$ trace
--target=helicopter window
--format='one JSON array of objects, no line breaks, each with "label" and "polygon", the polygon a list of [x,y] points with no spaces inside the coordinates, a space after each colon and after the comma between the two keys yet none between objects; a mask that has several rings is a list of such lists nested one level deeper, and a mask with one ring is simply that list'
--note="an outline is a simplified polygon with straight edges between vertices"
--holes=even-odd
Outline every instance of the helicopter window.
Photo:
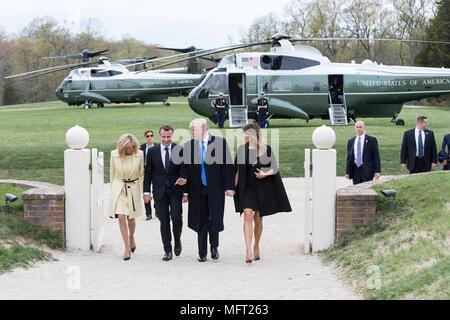
[{"label": "helicopter window", "polygon": [[71,90],[72,88],[72,81],[70,80],[66,81],[64,84],[64,88],[67,90]]},{"label": "helicopter window", "polygon": [[272,90],[275,91],[284,91],[284,92],[293,90],[292,89],[292,83],[291,81],[283,80],[279,80],[277,81],[273,81],[272,84]]},{"label": "helicopter window", "polygon": [[275,56],[263,55],[260,60],[261,65],[262,69],[267,70],[299,70],[313,66],[319,65],[320,62],[313,60],[298,57],[286,56]]},{"label": "helicopter window", "polygon": [[224,74],[214,74],[212,78],[211,89],[211,93],[215,94],[219,94],[220,92],[225,93],[226,87],[226,75]]},{"label": "helicopter window", "polygon": [[320,82],[318,81],[314,81],[313,84],[313,92],[320,92]]}]

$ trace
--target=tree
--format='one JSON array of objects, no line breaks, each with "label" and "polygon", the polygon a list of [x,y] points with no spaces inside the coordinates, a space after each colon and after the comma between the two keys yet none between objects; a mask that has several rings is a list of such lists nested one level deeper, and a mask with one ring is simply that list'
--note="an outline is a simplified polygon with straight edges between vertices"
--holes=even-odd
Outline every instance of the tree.
[{"label": "tree", "polygon": [[247,43],[264,41],[270,39],[273,35],[282,31],[282,22],[278,19],[277,15],[273,13],[269,13],[259,18],[258,17],[246,31],[241,31],[241,40],[243,43]]},{"label": "tree", "polygon": [[[392,2],[396,15],[397,26],[396,34],[399,39],[404,39],[421,40],[424,36],[424,31],[428,20],[433,11],[434,3],[427,0],[393,0]],[[415,58],[419,52],[420,47],[420,43],[414,42],[401,42],[399,46],[399,55],[402,66],[405,64],[404,49],[405,45],[409,52],[408,64],[413,66]]]},{"label": "tree", "polygon": [[351,0],[346,6],[343,11],[345,23],[345,29],[350,37],[359,38],[365,38],[370,40],[360,40],[358,42],[364,51],[364,55],[371,60],[375,60],[381,57],[382,52],[388,44],[386,42],[372,40],[379,38],[388,38],[392,36],[392,25],[394,25],[394,16],[392,11],[386,6],[384,4],[382,0]]},{"label": "tree", "polygon": [[[450,0],[440,0],[437,4],[437,12],[435,17],[431,19],[429,25],[426,29],[425,40],[442,41],[450,42]],[[435,44],[425,43],[422,48],[416,59],[416,63],[423,66],[438,67],[450,67],[450,45],[446,44]]]}]

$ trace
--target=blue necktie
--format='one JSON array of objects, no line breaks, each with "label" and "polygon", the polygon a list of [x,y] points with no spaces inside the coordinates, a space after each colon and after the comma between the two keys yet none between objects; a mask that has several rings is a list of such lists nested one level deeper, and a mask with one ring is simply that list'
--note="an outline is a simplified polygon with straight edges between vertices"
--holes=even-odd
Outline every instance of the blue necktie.
[{"label": "blue necktie", "polygon": [[205,152],[205,147],[204,142],[202,139],[201,157],[201,177],[202,183],[205,187],[207,186],[207,182],[205,168],[204,164]]},{"label": "blue necktie", "polygon": [[422,135],[422,131],[419,131],[418,142],[418,156],[419,158],[423,158],[424,156],[424,149]]},{"label": "blue necktie", "polygon": [[358,166],[356,167],[360,167],[362,164],[362,158],[361,141],[361,136],[358,137],[357,146],[357,151],[355,163]]}]

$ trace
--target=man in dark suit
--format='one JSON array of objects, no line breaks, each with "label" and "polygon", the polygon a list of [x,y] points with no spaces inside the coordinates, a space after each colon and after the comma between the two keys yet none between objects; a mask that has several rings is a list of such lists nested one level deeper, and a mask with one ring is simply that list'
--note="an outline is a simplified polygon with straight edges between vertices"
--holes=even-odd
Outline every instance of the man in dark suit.
[{"label": "man in dark suit", "polygon": [[218,248],[219,244],[219,232],[224,230],[223,220],[225,201],[225,195],[232,197],[234,194],[234,169],[230,151],[226,140],[208,133],[208,126],[205,119],[193,119],[190,124],[190,128],[194,138],[186,143],[183,148],[183,167],[181,177],[187,179],[186,190],[189,202],[188,209],[188,226],[198,234],[198,245],[199,261],[202,262],[206,261],[207,252],[208,234],[209,238],[212,259],[217,260],[219,256]]},{"label": "man in dark suit", "polygon": [[[144,166],[146,166],[146,162],[148,150],[152,147],[154,146],[154,135],[153,130],[149,129],[145,131],[144,136],[146,140],[146,143],[142,144],[140,147],[144,154]],[[152,218],[152,212],[151,201],[147,202],[149,203],[145,203],[146,215],[146,220],[151,220]]]},{"label": "man in dark suit", "polygon": [[353,184],[357,184],[368,181],[380,179],[381,169],[380,156],[377,139],[376,138],[366,134],[365,125],[363,121],[357,121],[355,124],[355,128],[356,136],[348,140],[347,148],[346,177],[353,180]]},{"label": "man in dark suit", "polygon": [[[160,231],[165,253],[162,260],[167,261],[172,260],[172,241],[170,227],[170,221],[172,219],[174,243],[174,251],[176,256],[180,256],[182,249],[181,241],[182,223],[182,208],[183,186],[187,182],[179,177],[181,162],[173,163],[172,154],[180,154],[181,146],[172,143],[173,129],[170,125],[162,125],[159,131],[161,143],[149,149],[147,156],[147,164],[145,168],[144,189],[144,202],[149,202],[153,197],[160,222]],[[151,194],[151,186],[153,186],[153,196]]]},{"label": "man in dark suit", "polygon": [[437,165],[437,150],[436,143],[433,131],[427,129],[428,125],[428,120],[426,116],[418,116],[416,120],[416,128],[409,130],[404,133],[401,149],[400,159],[401,167],[408,169],[410,174],[424,172],[428,172]]}]

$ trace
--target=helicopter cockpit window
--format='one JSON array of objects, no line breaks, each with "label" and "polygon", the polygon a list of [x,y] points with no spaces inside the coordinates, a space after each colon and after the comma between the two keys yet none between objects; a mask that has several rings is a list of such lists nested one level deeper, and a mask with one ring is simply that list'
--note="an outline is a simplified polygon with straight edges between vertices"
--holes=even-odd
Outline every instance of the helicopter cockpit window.
[{"label": "helicopter cockpit window", "polygon": [[216,94],[223,93],[226,91],[226,74],[213,74],[210,91],[212,94]]},{"label": "helicopter cockpit window", "polygon": [[260,60],[261,68],[265,70],[299,70],[313,66],[320,65],[320,62],[313,60],[304,58],[288,56],[263,55]]}]

